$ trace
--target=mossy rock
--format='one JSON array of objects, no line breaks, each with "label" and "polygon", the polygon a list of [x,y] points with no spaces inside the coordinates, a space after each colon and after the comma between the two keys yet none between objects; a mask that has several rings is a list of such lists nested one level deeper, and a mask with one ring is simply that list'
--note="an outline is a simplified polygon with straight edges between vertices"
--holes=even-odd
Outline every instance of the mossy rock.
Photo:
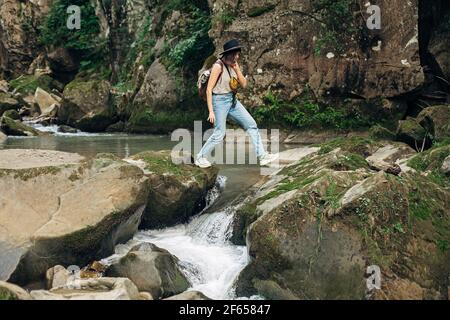
[{"label": "mossy rock", "polygon": [[17,110],[8,110],[3,113],[4,118],[5,117],[6,117],[10,118],[14,120],[20,120],[20,116]]},{"label": "mossy rock", "polygon": [[7,135],[16,136],[33,136],[46,135],[46,133],[42,132],[39,131],[31,127],[26,125],[19,121],[17,121],[5,116],[3,116],[0,121],[0,127]]},{"label": "mossy rock", "polygon": [[319,153],[322,154],[329,153],[329,152],[338,148],[345,151],[364,157],[366,157],[373,153],[381,144],[371,139],[366,138],[364,137],[355,136],[347,138],[338,138],[322,144],[318,145],[320,148]]},{"label": "mossy rock", "polygon": [[396,136],[395,133],[384,127],[380,125],[374,125],[376,126],[372,126],[369,131],[370,135],[371,138],[377,140],[395,140]]},{"label": "mossy rock", "polygon": [[58,121],[86,132],[100,132],[105,130],[108,126],[117,121],[117,111],[112,102],[110,92],[111,86],[109,82],[105,80],[99,80],[93,79],[89,80],[75,79],[65,87],[63,95],[64,98],[61,106],[58,110]]},{"label": "mossy rock", "polygon": [[431,134],[426,129],[422,127],[418,120],[414,118],[408,117],[407,119],[399,121],[397,130],[396,135],[396,140],[406,143],[416,150],[422,148],[422,146],[428,149],[431,145],[431,138],[430,140]]},{"label": "mossy rock", "polygon": [[432,135],[435,141],[440,141],[450,136],[450,105],[440,105],[426,108],[417,116],[417,120],[422,127],[428,132]]},{"label": "mossy rock", "polygon": [[215,166],[206,169],[202,169],[190,164],[175,164],[172,160],[170,151],[159,151],[161,152],[148,151],[136,155],[132,157],[133,160],[142,161],[145,169],[149,178],[149,191],[148,205],[144,212],[140,228],[162,228],[186,222],[194,215],[202,210],[206,204],[205,198],[208,191],[214,186],[219,169]]},{"label": "mossy rock", "polygon": [[441,168],[445,159],[450,155],[450,145],[446,144],[448,145],[438,146],[418,154],[408,161],[408,165],[414,169],[422,172],[426,172],[428,178],[437,184],[441,186],[450,188],[450,177],[441,172]]},{"label": "mossy rock", "polygon": [[[397,297],[402,289],[393,279],[401,279],[419,288],[421,295],[416,298],[425,299],[445,298],[447,294],[447,279],[450,262],[450,215],[447,207],[450,200],[450,193],[447,187],[437,184],[430,175],[424,176],[412,171],[396,176],[382,172],[375,172],[370,169],[362,156],[351,151],[363,154],[382,146],[382,142],[373,142],[357,138],[352,141],[336,140],[328,144],[323,144],[325,151],[316,155],[310,155],[281,170],[255,193],[248,196],[246,204],[236,213],[235,233],[236,243],[242,244],[245,238],[252,261],[239,276],[236,289],[238,295],[260,294],[269,299],[365,299],[367,293],[365,270],[370,265],[380,266],[384,283],[381,297]],[[447,148],[435,151],[431,150],[424,154],[422,170],[440,167],[443,157],[449,154]],[[350,158],[358,156],[355,166],[338,167],[339,158]]]}]

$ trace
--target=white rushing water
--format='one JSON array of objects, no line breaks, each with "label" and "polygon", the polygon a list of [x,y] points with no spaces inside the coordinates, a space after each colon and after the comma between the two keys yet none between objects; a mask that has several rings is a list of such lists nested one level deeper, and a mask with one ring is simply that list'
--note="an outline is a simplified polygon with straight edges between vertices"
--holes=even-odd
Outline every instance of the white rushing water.
[{"label": "white rushing water", "polygon": [[[233,245],[229,242],[234,212],[234,207],[228,207],[222,210],[209,214],[200,214],[195,217],[187,224],[159,230],[152,230],[140,231],[128,243],[116,246],[116,254],[101,261],[106,264],[110,264],[116,261],[126,254],[134,245],[145,242],[152,243],[167,250],[179,259],[181,269],[192,284],[191,290],[197,290],[214,299],[236,299],[233,288],[235,280],[244,267],[248,264],[249,259],[246,247]],[[219,176],[215,187],[208,193],[207,208],[220,196],[220,190],[224,188],[226,179],[224,176]]]},{"label": "white rushing water", "polygon": [[77,133],[64,133],[59,131],[60,126],[55,124],[46,126],[43,125],[34,121],[23,121],[24,123],[25,124],[37,130],[44,132],[51,133],[58,136],[96,136],[100,135],[105,136],[109,136],[114,135],[111,133],[91,133],[82,131],[77,129]]}]

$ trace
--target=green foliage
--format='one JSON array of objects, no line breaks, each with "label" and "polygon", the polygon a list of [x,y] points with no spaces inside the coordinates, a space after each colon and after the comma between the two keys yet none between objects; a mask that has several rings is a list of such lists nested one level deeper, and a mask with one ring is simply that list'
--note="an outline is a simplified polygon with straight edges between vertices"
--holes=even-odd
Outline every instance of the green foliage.
[{"label": "green foliage", "polygon": [[214,20],[214,24],[219,24],[224,28],[230,26],[233,22],[236,16],[235,12],[229,7],[224,7],[220,12],[215,15]]},{"label": "green foliage", "polygon": [[[50,8],[49,12],[40,28],[40,33],[39,38],[41,43],[46,46],[61,47],[68,49],[77,54],[80,60],[80,71],[84,74],[95,74],[102,78],[109,78],[111,71],[105,60],[108,55],[106,40],[100,38],[100,26],[99,21],[95,13],[95,9],[90,0],[55,0]],[[76,5],[80,7],[81,21],[81,29],[68,29],[66,24],[68,16],[67,9],[70,5]]]},{"label": "green foliage", "polygon": [[346,49],[349,37],[357,31],[357,29],[354,24],[354,18],[353,14],[354,10],[355,0],[312,0],[312,8],[315,16],[317,16],[319,21],[321,21],[321,29],[320,36],[316,43],[315,52],[317,54],[323,53],[324,49],[335,50],[339,53],[341,53]]},{"label": "green foliage", "polygon": [[[91,50],[97,48],[98,44],[98,35],[100,31],[100,25],[93,6],[89,0],[56,0],[51,7],[49,12],[41,28],[41,41],[46,45],[50,45],[79,50]],[[66,11],[70,5],[78,5],[81,10],[81,28],[71,30],[67,28],[66,23],[68,15]]]},{"label": "green foliage", "polygon": [[44,75],[37,77],[33,75],[22,75],[15,79],[10,81],[11,87],[21,93],[25,94],[34,93],[37,87],[39,87],[47,91],[51,91],[53,84],[54,80],[48,75]]},{"label": "green foliage", "polygon": [[303,96],[295,101],[289,102],[281,100],[269,90],[264,99],[265,104],[255,109],[254,116],[257,121],[267,124],[277,124],[290,127],[304,129],[327,129],[346,130],[370,127],[371,121],[362,117],[363,116],[354,110],[346,109],[342,106],[338,108],[316,102],[312,99],[308,88],[306,88]]}]

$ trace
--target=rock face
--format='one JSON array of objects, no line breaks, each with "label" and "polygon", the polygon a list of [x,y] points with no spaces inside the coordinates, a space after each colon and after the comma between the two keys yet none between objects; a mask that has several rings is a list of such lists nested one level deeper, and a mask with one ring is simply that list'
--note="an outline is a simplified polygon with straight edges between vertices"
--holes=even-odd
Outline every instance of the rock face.
[{"label": "rock face", "polygon": [[[433,149],[417,156],[399,149],[410,150],[407,146],[390,146],[384,142],[376,142],[356,137],[349,139],[342,139],[323,144],[318,152],[308,155],[267,178],[251,191],[243,205],[237,210],[233,241],[238,242],[245,238],[252,261],[241,274],[237,283],[237,294],[246,296],[257,293],[269,299],[389,299],[405,296],[405,288],[415,288],[409,297],[429,299],[446,299],[446,284],[450,263],[450,254],[446,245],[450,239],[447,231],[450,221],[448,206],[450,195],[448,188],[449,179],[438,173],[449,148]],[[399,177],[380,171],[371,170],[365,158],[370,157],[385,161],[404,162],[404,156],[415,170],[403,171]],[[381,270],[381,290],[371,293],[366,286],[366,267],[377,264]],[[419,169],[428,173],[418,174]]]},{"label": "rock face", "polygon": [[97,279],[77,280],[66,286],[54,288],[49,291],[41,290],[31,291],[31,295],[34,300],[147,300],[150,298],[146,295],[141,295],[132,281],[126,278],[99,278]]},{"label": "rock face", "polygon": [[[230,24],[215,23],[209,35],[214,39],[218,53],[226,40],[233,37],[241,39],[246,49],[245,70],[249,73],[252,84],[252,90],[245,94],[245,101],[261,103],[260,99],[268,87],[289,99],[301,93],[305,84],[309,85],[317,95],[324,96],[331,92],[353,92],[364,98],[369,99],[381,96],[392,97],[412,91],[425,81],[419,60],[418,23],[418,1],[382,1],[376,4],[382,8],[388,6],[396,10],[382,11],[382,19],[385,23],[380,30],[370,30],[365,27],[370,14],[354,15],[356,19],[346,22],[354,26],[356,31],[363,30],[363,36],[353,33],[348,29],[335,36],[345,43],[341,49],[337,43],[333,45],[324,40],[324,34],[317,19],[324,19],[333,14],[332,7],[319,9],[312,1],[298,0],[278,3],[274,1],[260,1],[242,2],[231,0],[227,1],[214,1],[213,12],[218,18],[228,12],[234,18]],[[365,1],[358,1],[357,8],[365,8]],[[343,17],[336,14],[333,19],[340,21]]]},{"label": "rock face", "polygon": [[218,168],[213,166],[207,169],[201,169],[193,165],[181,164],[183,165],[175,165],[172,161],[170,152],[166,151],[159,152],[146,152],[135,155],[130,160],[139,164],[146,172],[152,187],[149,193],[148,200],[149,205],[145,209],[140,228],[147,229],[162,228],[178,224],[187,222],[189,218],[205,207],[205,197],[209,189],[214,186],[218,172]]},{"label": "rock face", "polygon": [[92,80],[88,81],[74,80],[65,87],[63,94],[63,100],[61,106],[58,111],[57,115],[60,122],[87,132],[104,131],[110,124],[114,123],[115,110],[110,97],[110,86],[109,82],[102,80]]},{"label": "rock face", "polygon": [[1,130],[0,132],[0,143],[2,143],[6,141],[7,137]]},{"label": "rock face", "polygon": [[107,276],[118,277],[125,277],[131,279],[140,291],[145,291],[150,293],[156,299],[168,297],[184,292],[190,286],[189,282],[179,269],[177,264],[178,259],[170,254],[167,250],[161,249],[151,244],[141,244],[131,249],[130,252],[116,263],[110,266],[107,272]]},{"label": "rock face", "polygon": [[48,268],[58,264],[83,266],[88,262],[112,253],[116,244],[129,239],[137,230],[146,203],[148,192],[148,180],[140,169],[108,154],[101,154],[92,159],[87,160],[78,155],[53,151],[33,150],[0,150],[0,157],[0,224],[2,231],[0,238],[0,279],[22,284],[43,277]]},{"label": "rock face", "polygon": [[52,0],[29,1],[25,2],[18,0],[2,0],[0,3],[0,64],[0,77],[16,77],[27,72],[29,67],[42,50],[39,47],[36,27],[40,24],[42,17],[47,13]]}]

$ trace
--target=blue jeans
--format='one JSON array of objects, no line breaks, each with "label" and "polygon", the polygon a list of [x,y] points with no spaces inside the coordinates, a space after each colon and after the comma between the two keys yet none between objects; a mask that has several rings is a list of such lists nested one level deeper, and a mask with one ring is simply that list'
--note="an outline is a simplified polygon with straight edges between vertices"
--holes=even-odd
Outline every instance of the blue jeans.
[{"label": "blue jeans", "polygon": [[213,107],[215,118],[213,135],[211,135],[197,155],[197,159],[208,155],[217,144],[221,143],[225,136],[226,130],[226,120],[228,116],[242,127],[249,134],[258,158],[266,154],[256,122],[250,114],[241,103],[237,100],[235,105],[232,109],[232,103],[233,97],[232,92],[228,94],[213,94]]}]

